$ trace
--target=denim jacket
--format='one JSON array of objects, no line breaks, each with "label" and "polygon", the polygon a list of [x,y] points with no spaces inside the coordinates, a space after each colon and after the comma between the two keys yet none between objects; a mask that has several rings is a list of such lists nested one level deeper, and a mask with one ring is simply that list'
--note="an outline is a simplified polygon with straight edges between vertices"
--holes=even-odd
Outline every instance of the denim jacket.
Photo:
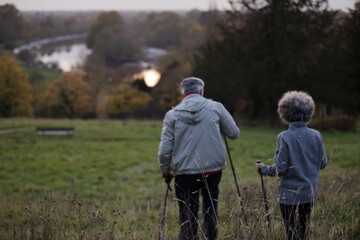
[{"label": "denim jacket", "polygon": [[313,203],[317,198],[318,194],[319,170],[325,168],[328,162],[321,135],[318,131],[308,128],[304,122],[291,122],[288,130],[283,132],[278,135],[276,145],[276,153],[274,158],[275,164],[268,166],[266,165],[261,168],[262,175],[277,176],[281,177],[281,181],[278,194],[279,198],[278,200],[280,204],[293,205],[309,203]]}]

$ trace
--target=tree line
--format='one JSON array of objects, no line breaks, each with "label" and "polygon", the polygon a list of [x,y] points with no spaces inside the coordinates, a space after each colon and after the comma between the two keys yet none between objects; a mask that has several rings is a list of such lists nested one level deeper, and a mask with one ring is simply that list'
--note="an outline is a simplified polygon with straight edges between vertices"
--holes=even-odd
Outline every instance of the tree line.
[{"label": "tree line", "polygon": [[12,50],[16,45],[25,43],[29,41],[34,40],[54,37],[73,34],[86,33],[92,23],[98,14],[98,12],[76,12],[72,13],[66,12],[21,12],[12,4],[0,5],[0,46],[3,46],[5,49]]},{"label": "tree line", "polygon": [[359,60],[360,54],[358,45],[360,41],[360,1],[357,2],[349,14],[329,10],[326,0],[306,0],[302,1],[282,0],[243,0],[241,1],[231,1],[232,9],[227,12],[226,18],[219,23],[221,37],[208,42],[200,48],[200,53],[196,55],[195,64],[193,74],[206,80],[207,86],[207,95],[223,102],[234,113],[244,118],[253,119],[266,119],[275,120],[277,103],[282,94],[289,90],[302,90],[308,92],[312,95],[323,115],[337,113],[357,116],[360,109],[360,73]]},{"label": "tree line", "polygon": [[[66,73],[58,80],[51,83],[40,95],[54,96],[49,100],[35,102],[53,103],[51,112],[48,107],[35,107],[35,115],[52,117],[58,115],[73,117],[93,117],[104,115],[121,117],[137,112],[134,116],[161,117],[166,110],[180,101],[178,87],[181,79],[190,75],[194,75],[204,79],[206,84],[205,93],[207,97],[220,101],[239,119],[275,121],[277,101],[286,90],[301,90],[309,92],[317,103],[318,109],[318,116],[325,117],[333,114],[357,116],[360,108],[359,51],[359,22],[360,2],[356,3],[349,13],[329,10],[326,0],[306,0],[302,1],[284,0],[239,0],[230,2],[231,8],[225,12],[220,12],[215,9],[204,12],[194,10],[184,14],[169,12],[152,13],[124,19],[122,15],[115,11],[100,13],[87,28],[86,45],[93,50],[85,63],[82,73]],[[151,89],[146,87],[142,79],[133,80],[133,74],[139,71],[139,67],[136,63],[142,57],[144,45],[167,49],[168,53],[158,59],[157,64],[162,75],[159,84]],[[64,97],[66,92],[72,92],[76,90],[59,90],[60,86],[70,85],[81,80],[84,91],[78,94],[90,97]],[[74,98],[83,103],[75,107],[64,106]],[[3,111],[2,116],[12,116],[11,111]],[[3,61],[10,61],[7,56]]]},{"label": "tree line", "polygon": [[[45,81],[44,72],[35,70],[26,75],[14,57],[17,57],[22,65],[37,66],[44,66],[35,61],[33,56],[27,51],[20,52],[17,56],[3,55],[0,59],[0,63],[3,67],[5,77],[1,79],[6,85],[7,77],[11,81],[22,81],[29,86],[26,90],[30,100],[27,110],[15,115],[11,110],[11,104],[0,104],[0,108],[7,109],[2,112],[1,116],[71,117],[83,118],[108,116],[115,117],[160,117],[169,106],[168,99],[172,99],[170,103],[175,103],[180,97],[176,90],[172,95],[163,94],[163,89],[173,84],[173,81],[166,81],[173,75],[164,73],[169,69],[167,65],[169,59],[174,62],[177,74],[181,73],[182,78],[191,72],[188,66],[184,71],[182,65],[188,64],[179,58],[175,52],[184,52],[188,55],[200,45],[203,39],[203,28],[200,23],[204,17],[204,13],[197,11],[191,11],[191,18],[198,16],[198,21],[192,20],[186,16],[171,12],[150,13],[135,21],[128,16],[124,18],[119,12],[109,11],[98,14],[87,30],[86,44],[93,51],[88,57],[81,71],[63,74],[50,82]],[[146,86],[143,79],[134,79],[134,75],[140,71],[139,61],[143,58],[143,46],[151,46],[165,49],[171,52],[157,64],[164,72],[160,92]],[[27,16],[27,19],[35,18],[35,23],[46,22],[49,17],[43,13],[44,20],[35,15]],[[4,9],[10,10],[21,19],[19,13],[14,6],[5,5]],[[16,101],[16,96],[11,94],[5,98]],[[13,38],[10,43],[17,42]],[[48,34],[53,35],[46,31],[42,34]],[[175,34],[177,37],[168,37]],[[11,21],[12,17],[6,20]],[[18,30],[20,40],[20,30]]]}]

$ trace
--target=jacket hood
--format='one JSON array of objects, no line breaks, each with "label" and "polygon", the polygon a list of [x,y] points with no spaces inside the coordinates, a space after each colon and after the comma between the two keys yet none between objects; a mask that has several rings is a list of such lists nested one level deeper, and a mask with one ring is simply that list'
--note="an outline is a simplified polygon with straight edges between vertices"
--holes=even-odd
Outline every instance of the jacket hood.
[{"label": "jacket hood", "polygon": [[209,109],[206,107],[208,104],[208,100],[200,95],[198,94],[193,94],[189,96],[188,96],[182,100],[182,102],[174,108],[175,113],[179,120],[180,120],[188,124],[195,125],[202,121],[205,117],[206,116]]}]

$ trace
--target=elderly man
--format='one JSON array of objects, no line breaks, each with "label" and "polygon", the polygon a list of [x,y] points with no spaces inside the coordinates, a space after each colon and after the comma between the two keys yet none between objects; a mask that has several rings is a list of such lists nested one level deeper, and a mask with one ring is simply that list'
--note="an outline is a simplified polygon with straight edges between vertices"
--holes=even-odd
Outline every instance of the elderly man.
[{"label": "elderly man", "polygon": [[170,183],[174,174],[175,176],[175,189],[179,207],[180,230],[179,239],[197,239],[199,199],[200,192],[203,199],[202,209],[204,217],[204,226],[201,231],[207,239],[215,239],[217,234],[217,207],[219,191],[219,185],[222,175],[222,171],[226,166],[226,154],[223,142],[222,134],[232,139],[239,137],[240,132],[232,117],[222,104],[203,97],[204,89],[204,83],[200,78],[190,77],[181,81],[181,91],[183,98],[181,103],[166,113],[163,125],[158,155],[160,169],[166,183]]}]

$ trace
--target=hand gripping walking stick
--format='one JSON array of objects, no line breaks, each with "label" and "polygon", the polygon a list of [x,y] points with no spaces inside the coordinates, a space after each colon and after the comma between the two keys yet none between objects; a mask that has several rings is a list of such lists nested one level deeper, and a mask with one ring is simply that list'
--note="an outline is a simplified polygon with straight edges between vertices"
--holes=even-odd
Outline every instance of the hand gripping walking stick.
[{"label": "hand gripping walking stick", "polygon": [[[263,194],[263,198],[265,203],[265,208],[268,222],[269,228],[271,228],[270,221],[269,212],[267,211],[269,211],[267,202],[267,198],[265,188],[263,177],[262,172],[261,174],[261,169],[259,169],[259,173],[261,177],[261,182]],[[261,160],[257,160],[257,163],[261,163]]]},{"label": "hand gripping walking stick", "polygon": [[244,218],[245,225],[248,226],[247,221],[247,220],[244,208],[242,199],[240,193],[239,187],[238,185],[236,176],[232,160],[230,153],[230,151],[227,140],[226,136],[224,134],[224,138],[228,154],[229,160],[231,164],[231,168],[233,173],[234,179],[236,185],[238,197],[240,199],[240,203],[241,205],[242,211]]},{"label": "hand gripping walking stick", "polygon": [[163,209],[161,221],[159,237],[159,240],[164,239],[163,228],[164,223],[166,218],[166,211],[167,199],[169,190],[172,191],[171,186],[170,188],[170,183],[167,183],[167,186],[165,196]]}]

